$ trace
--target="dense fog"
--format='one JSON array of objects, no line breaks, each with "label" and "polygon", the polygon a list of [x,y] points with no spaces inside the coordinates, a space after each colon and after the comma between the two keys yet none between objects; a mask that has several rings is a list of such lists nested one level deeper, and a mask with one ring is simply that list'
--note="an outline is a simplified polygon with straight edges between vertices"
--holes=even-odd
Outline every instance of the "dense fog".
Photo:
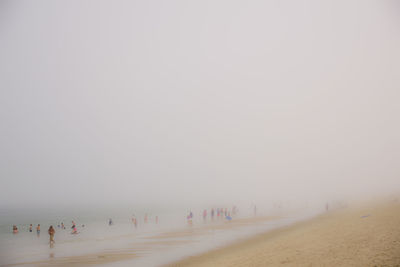
[{"label": "dense fog", "polygon": [[204,205],[245,203],[263,205],[279,201],[325,203],[382,194],[392,194],[400,191],[399,165],[400,155],[400,79],[400,5],[395,1],[280,1],[22,1],[0,0],[0,206],[39,206],[111,204],[170,205]]}]

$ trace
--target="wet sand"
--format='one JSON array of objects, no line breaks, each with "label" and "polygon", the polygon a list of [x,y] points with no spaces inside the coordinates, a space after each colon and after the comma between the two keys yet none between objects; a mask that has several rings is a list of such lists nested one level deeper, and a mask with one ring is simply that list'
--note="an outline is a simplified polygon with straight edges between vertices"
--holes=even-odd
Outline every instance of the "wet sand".
[{"label": "wet sand", "polygon": [[282,265],[291,266],[400,266],[400,203],[396,201],[378,205],[333,211],[311,220],[262,234],[250,239],[216,250],[197,256],[187,258],[169,266],[278,266]]},{"label": "wet sand", "polygon": [[[280,218],[275,216],[261,216],[259,217],[254,217],[235,219],[231,221],[220,220],[216,220],[212,222],[196,224],[197,225],[189,226],[179,230],[161,232],[152,236],[142,238],[131,245],[123,249],[113,249],[105,250],[101,252],[65,257],[61,257],[51,254],[48,259],[15,263],[13,264],[0,265],[1,267],[20,266],[39,266],[43,267],[52,266],[64,267],[69,266],[94,266],[102,264],[110,264],[115,263],[124,264],[125,261],[127,266],[134,264],[131,260],[142,257],[143,253],[148,254],[148,253],[156,255],[157,251],[166,250],[175,246],[189,246],[195,242],[191,237],[209,235],[215,230],[227,230],[236,228],[240,228],[244,226],[250,226],[276,220]],[[118,239],[118,236],[109,239],[111,249],[114,246],[112,241]],[[135,235],[125,235],[130,236],[134,241]]]},{"label": "wet sand", "polygon": [[95,266],[99,264],[103,264],[115,262],[120,261],[133,259],[137,257],[136,254],[130,251],[121,251],[119,252],[107,252],[77,256],[54,258],[51,257],[51,255],[49,260],[45,260],[29,262],[25,262],[16,264],[9,264],[3,266],[27,266],[48,267],[52,266],[65,267],[71,266],[75,267],[82,266]]}]

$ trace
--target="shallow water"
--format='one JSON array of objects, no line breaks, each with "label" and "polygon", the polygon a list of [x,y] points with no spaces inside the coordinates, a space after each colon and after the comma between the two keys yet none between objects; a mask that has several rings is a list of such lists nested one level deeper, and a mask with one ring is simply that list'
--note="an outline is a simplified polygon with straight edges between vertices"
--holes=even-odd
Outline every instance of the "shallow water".
[{"label": "shallow water", "polygon": [[[310,211],[304,211],[277,217],[272,217],[267,220],[242,219],[248,217],[253,218],[250,212],[242,212],[233,218],[232,222],[216,218],[212,221],[209,214],[204,222],[200,210],[193,210],[195,215],[192,227],[187,225],[186,216],[187,210],[173,210],[163,211],[154,209],[152,213],[148,213],[148,223],[144,223],[145,209],[98,209],[86,210],[70,210],[66,209],[52,210],[0,210],[0,265],[45,261],[91,254],[116,252],[137,255],[134,259],[109,263],[103,266],[129,266],[133,263],[137,266],[157,266],[226,245],[237,240],[312,217],[317,213]],[[47,231],[49,225],[55,226],[56,233],[55,238],[56,243],[53,248],[49,248],[49,238]],[[76,222],[79,235],[70,234],[71,220]],[[18,224],[19,234],[11,234],[12,224]],[[133,211],[138,221],[137,229],[131,222]],[[38,222],[41,222],[41,234],[37,236],[35,228]],[[63,221],[67,229],[61,229],[56,226]],[[33,233],[28,232],[29,223],[33,224]],[[114,224],[110,227],[107,220],[112,217]],[[156,225],[155,218],[156,214],[160,221]],[[272,215],[269,211],[266,215]]]}]

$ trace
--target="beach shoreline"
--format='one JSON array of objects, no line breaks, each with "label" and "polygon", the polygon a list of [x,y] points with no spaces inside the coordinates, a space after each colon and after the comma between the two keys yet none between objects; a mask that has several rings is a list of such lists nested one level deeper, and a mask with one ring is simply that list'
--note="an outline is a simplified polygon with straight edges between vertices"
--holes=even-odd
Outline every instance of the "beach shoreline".
[{"label": "beach shoreline", "polygon": [[196,266],[275,266],[279,265],[296,266],[400,266],[400,213],[400,203],[393,201],[389,203],[372,204],[355,208],[350,208],[328,212],[314,218],[260,234],[256,236],[203,254],[192,256],[165,266],[171,267]]},{"label": "beach shoreline", "polygon": [[[122,237],[129,242],[126,246],[121,247],[115,246],[114,242],[119,240],[109,239],[114,241],[105,247],[97,252],[93,251],[89,251],[80,253],[68,253],[66,244],[56,244],[55,249],[50,249],[45,252],[45,258],[32,260],[25,259],[14,262],[0,263],[1,266],[85,266],[103,264],[110,266],[118,265],[119,266],[128,266],[133,263],[136,266],[161,266],[168,263],[174,262],[186,256],[203,253],[228,244],[232,244],[240,240],[244,240],[258,233],[268,231],[267,229],[275,229],[307,218],[311,215],[301,215],[286,216],[282,215],[255,216],[236,218],[231,221],[225,220],[217,220],[206,223],[202,222],[197,224],[173,230],[163,230],[155,232],[151,235],[133,236],[129,233]],[[145,254],[154,255],[146,258]]]},{"label": "beach shoreline", "polygon": [[[280,224],[272,225],[283,218],[267,216],[251,217],[238,219],[231,222],[201,225],[170,232],[160,232],[156,235],[143,238],[134,246],[81,255],[62,257],[55,256],[46,260],[0,265],[5,266],[94,266],[102,264],[108,266],[169,266],[274,266],[279,265],[294,266],[396,266],[400,265],[400,203],[395,201],[385,203],[354,206],[329,211]],[[214,245],[210,243],[200,250],[190,250],[197,245],[197,238],[212,237],[216,231],[228,232],[233,230],[241,231],[248,227],[255,227],[260,224],[270,224],[271,228]],[[169,250],[171,246],[188,248],[185,252],[168,257]],[[148,253],[150,248],[158,261],[148,261],[141,253]]]}]

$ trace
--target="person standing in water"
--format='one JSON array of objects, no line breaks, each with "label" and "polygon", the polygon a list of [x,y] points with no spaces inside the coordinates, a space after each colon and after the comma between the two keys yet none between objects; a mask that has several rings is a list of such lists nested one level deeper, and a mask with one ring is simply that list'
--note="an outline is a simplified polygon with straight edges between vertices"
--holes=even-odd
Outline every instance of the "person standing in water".
[{"label": "person standing in water", "polygon": [[71,235],[72,234],[78,234],[78,232],[75,225],[74,225],[72,229]]},{"label": "person standing in water", "polygon": [[50,226],[48,230],[48,233],[50,237],[50,247],[52,247],[55,241],[54,242],[55,228],[54,230],[53,226]]},{"label": "person standing in water", "polygon": [[37,232],[38,237],[40,234],[40,224],[38,224],[36,228]]},{"label": "person standing in water", "polygon": [[132,218],[132,222],[134,225],[136,229],[137,227],[137,221],[135,216],[133,213]]},{"label": "person standing in water", "polygon": [[33,227],[31,223],[29,227],[29,232],[32,232],[32,229]]},{"label": "person standing in water", "polygon": [[13,225],[13,232],[14,234],[18,233],[18,229],[16,225]]},{"label": "person standing in water", "polygon": [[192,221],[193,215],[192,217],[192,212],[190,212],[190,213],[187,217],[187,221],[189,226],[192,226],[193,224],[193,219]]}]

